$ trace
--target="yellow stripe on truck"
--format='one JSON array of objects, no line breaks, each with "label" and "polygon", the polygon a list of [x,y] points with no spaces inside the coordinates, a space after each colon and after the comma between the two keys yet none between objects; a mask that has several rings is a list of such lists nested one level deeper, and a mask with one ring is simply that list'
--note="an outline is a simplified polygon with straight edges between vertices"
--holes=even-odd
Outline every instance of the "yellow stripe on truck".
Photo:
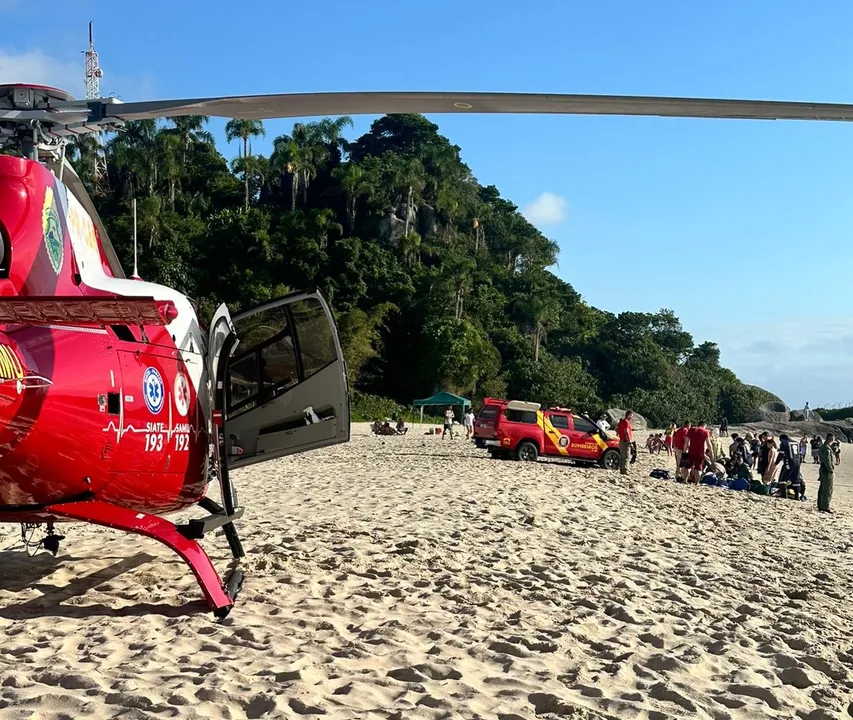
[{"label": "yellow stripe on truck", "polygon": [[604,440],[603,440],[598,432],[594,432],[593,437],[596,442],[602,451],[606,450],[608,446]]},{"label": "yellow stripe on truck", "polygon": [[564,447],[560,445],[560,440],[563,436],[552,424],[548,418],[543,415],[540,410],[539,413],[546,436],[552,443],[559,453],[563,455],[568,455],[568,446]]}]

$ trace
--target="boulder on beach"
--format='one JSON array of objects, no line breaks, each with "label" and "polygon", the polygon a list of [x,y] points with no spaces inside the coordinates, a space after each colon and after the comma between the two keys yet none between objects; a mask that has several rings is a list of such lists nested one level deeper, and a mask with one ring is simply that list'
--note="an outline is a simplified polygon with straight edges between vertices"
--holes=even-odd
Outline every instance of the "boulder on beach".
[{"label": "boulder on beach", "polygon": [[758,409],[762,420],[773,422],[788,422],[790,417],[790,409],[782,401],[770,401],[760,405]]},{"label": "boulder on beach", "polygon": [[[619,408],[611,408],[604,413],[607,420],[614,429],[620,420],[624,417],[627,411]],[[635,411],[631,423],[634,430],[642,430],[644,431],[648,429],[648,424],[646,419]]]}]

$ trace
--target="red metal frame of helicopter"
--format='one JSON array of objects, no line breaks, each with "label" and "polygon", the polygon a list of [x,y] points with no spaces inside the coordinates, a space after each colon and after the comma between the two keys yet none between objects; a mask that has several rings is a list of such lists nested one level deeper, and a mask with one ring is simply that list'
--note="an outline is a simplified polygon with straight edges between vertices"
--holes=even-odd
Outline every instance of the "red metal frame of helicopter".
[{"label": "red metal frame of helicopter", "polygon": [[[319,291],[297,293],[231,317],[223,305],[214,316],[208,335],[203,334],[190,300],[173,289],[125,277],[96,211],[63,152],[69,136],[119,128],[125,121],[195,114],[259,119],[329,115],[400,113],[551,113],[761,119],[853,120],[852,105],[740,100],[496,93],[321,93],[122,103],[112,98],[78,102],[62,91],[35,85],[0,85],[0,144],[18,144],[21,157],[0,156],[0,522],[47,527],[41,546],[55,553],[60,542],[53,525],[70,521],[89,522],[154,538],[170,547],[190,566],[216,616],[228,614],[244,577],[237,566],[223,583],[198,541],[211,530],[222,528],[235,560],[244,555],[234,524],[241,516],[229,470],[349,440],[349,409],[345,366],[331,311]],[[197,505],[210,514],[178,526],[160,516]],[[210,482],[219,479],[221,505],[206,495]]]}]

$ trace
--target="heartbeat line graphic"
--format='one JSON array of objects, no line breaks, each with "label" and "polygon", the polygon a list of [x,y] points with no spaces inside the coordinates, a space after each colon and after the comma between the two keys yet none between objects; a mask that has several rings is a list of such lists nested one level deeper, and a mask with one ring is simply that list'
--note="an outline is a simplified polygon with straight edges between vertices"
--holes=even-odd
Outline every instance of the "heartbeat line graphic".
[{"label": "heartbeat line graphic", "polygon": [[[180,431],[173,421],[171,398],[171,393],[166,393],[169,401],[169,417],[168,428],[159,429],[160,423],[151,423],[156,429],[148,426],[137,428],[130,424],[125,424],[124,417],[124,397],[123,388],[119,388],[121,401],[118,425],[113,421],[109,422],[107,426],[102,429],[103,432],[113,432],[116,436],[116,443],[120,442],[121,438],[127,433],[160,434],[166,435],[167,444],[177,434],[192,434],[197,442],[202,433],[201,429],[196,427],[191,423],[180,423]],[[189,431],[184,430],[189,425]]]}]

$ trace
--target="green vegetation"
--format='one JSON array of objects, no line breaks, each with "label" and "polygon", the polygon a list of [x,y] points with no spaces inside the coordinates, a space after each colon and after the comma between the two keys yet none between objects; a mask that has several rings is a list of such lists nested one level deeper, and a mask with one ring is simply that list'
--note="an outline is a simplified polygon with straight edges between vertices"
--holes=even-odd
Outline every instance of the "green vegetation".
[{"label": "green vegetation", "polygon": [[[152,121],[130,123],[108,142],[109,191],[95,201],[125,267],[130,267],[132,242],[131,198],[138,199],[141,276],[172,286],[196,299],[205,319],[220,301],[243,308],[305,286],[319,286],[334,305],[360,415],[384,417],[439,388],[474,397],[495,396],[520,398],[596,412],[608,406],[632,407],[656,425],[672,420],[702,418],[715,422],[725,413],[731,422],[752,420],[764,392],[746,386],[719,364],[719,351],[713,343],[696,344],[672,312],[610,314],[587,305],[573,288],[547,270],[556,262],[558,246],[532,226],[494,186],[481,186],[460,158],[460,149],[438,133],[437,126],[419,115],[393,115],[376,120],[367,134],[350,143],[343,137],[349,118],[295,124],[291,134],[275,138],[270,157],[252,154],[252,139],[265,134],[262,122],[230,121],[226,133],[240,151],[230,167],[205,131],[206,117],[177,118],[164,126]],[[72,156],[84,181],[90,182],[94,144],[82,137]],[[368,395],[395,398],[386,404]]]},{"label": "green vegetation", "polygon": [[846,407],[830,408],[816,408],[815,411],[824,421],[830,421],[828,422],[843,420],[853,417],[853,406],[844,406]]}]

